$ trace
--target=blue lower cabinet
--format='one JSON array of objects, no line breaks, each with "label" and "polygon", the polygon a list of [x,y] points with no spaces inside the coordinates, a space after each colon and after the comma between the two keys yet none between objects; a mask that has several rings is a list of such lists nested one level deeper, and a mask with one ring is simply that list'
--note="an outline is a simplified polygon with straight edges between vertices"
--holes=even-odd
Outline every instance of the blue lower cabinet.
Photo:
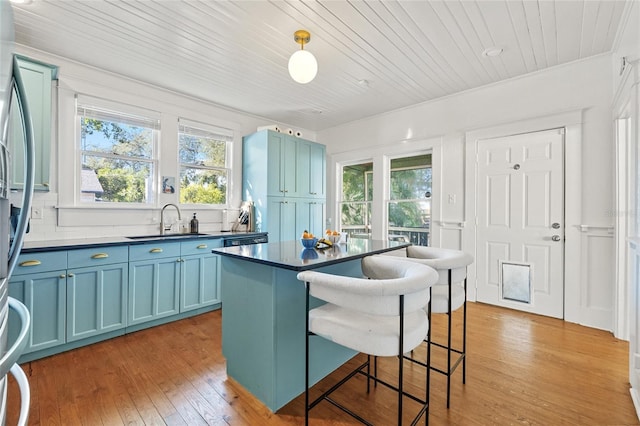
[{"label": "blue lower cabinet", "polygon": [[[66,269],[32,274],[13,276],[9,284],[9,295],[22,302],[27,308],[31,315],[31,328],[27,346],[23,353],[28,353],[64,344],[66,340],[65,332],[66,310]],[[19,330],[13,326],[20,322],[14,321],[9,317],[9,341],[15,341]]]},{"label": "blue lower cabinet", "polygon": [[180,311],[183,312],[215,304],[220,302],[218,283],[219,269],[219,265],[220,259],[218,255],[211,254],[204,256],[183,256],[181,265],[182,271],[182,277]]},{"label": "blue lower cabinet", "polygon": [[66,284],[67,310],[66,326],[67,330],[67,341],[69,342],[124,328],[126,326],[128,274],[128,262],[94,267],[86,267],[68,271]]},{"label": "blue lower cabinet", "polygon": [[[21,362],[29,361],[140,329],[215,309],[221,303],[220,278],[220,256],[212,253],[212,249],[224,245],[221,238],[200,238],[179,242],[152,242],[140,244],[26,253],[20,255],[16,268],[9,282],[9,295],[25,304],[31,315],[30,337]],[[20,322],[14,312],[9,310],[8,341],[14,342],[20,330]]]},{"label": "blue lower cabinet", "polygon": [[222,247],[223,239],[204,239],[196,241],[186,241],[181,243],[181,285],[180,312],[185,312],[220,303],[219,275],[220,273],[220,256],[216,255],[211,252],[212,248]]},{"label": "blue lower cabinet", "polygon": [[179,313],[180,283],[180,257],[172,257],[153,260],[138,261],[129,263],[129,282],[128,301],[127,324],[132,325],[139,324]]}]

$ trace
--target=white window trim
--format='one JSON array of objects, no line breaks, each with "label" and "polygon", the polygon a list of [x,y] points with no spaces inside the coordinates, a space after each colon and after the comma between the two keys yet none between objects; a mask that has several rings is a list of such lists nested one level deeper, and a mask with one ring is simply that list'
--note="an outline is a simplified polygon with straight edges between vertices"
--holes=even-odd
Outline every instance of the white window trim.
[{"label": "white window trim", "polygon": [[[126,209],[130,210],[156,208],[158,199],[159,161],[159,152],[161,136],[161,113],[151,110],[84,94],[76,93],[74,105],[74,139],[75,155],[73,166],[75,175],[72,207],[91,209]],[[152,145],[152,159],[140,159],[142,161],[151,163],[153,171],[150,177],[150,199],[143,203],[128,203],[108,202],[92,203],[82,202],[80,194],[81,174],[81,165],[82,151],[80,147],[80,117],[78,110],[80,105],[85,105],[92,108],[120,113],[124,116],[128,115],[151,122],[154,133]]]},{"label": "white window trim", "polygon": [[[442,136],[426,139],[405,139],[397,141],[391,141],[388,145],[372,148],[368,157],[359,157],[357,151],[351,151],[342,153],[332,154],[330,165],[331,169],[328,176],[333,176],[335,183],[332,187],[335,200],[341,199],[342,183],[342,167],[348,165],[369,162],[373,162],[374,180],[374,188],[371,217],[372,239],[385,239],[388,233],[387,224],[387,214],[386,204],[389,198],[389,172],[391,159],[417,155],[432,154],[432,203],[431,224],[433,232],[433,245],[439,243],[439,231],[441,216],[441,183],[442,171],[441,158]],[[337,225],[340,215],[339,204],[334,200],[332,205],[327,205],[327,212],[333,212]]]}]

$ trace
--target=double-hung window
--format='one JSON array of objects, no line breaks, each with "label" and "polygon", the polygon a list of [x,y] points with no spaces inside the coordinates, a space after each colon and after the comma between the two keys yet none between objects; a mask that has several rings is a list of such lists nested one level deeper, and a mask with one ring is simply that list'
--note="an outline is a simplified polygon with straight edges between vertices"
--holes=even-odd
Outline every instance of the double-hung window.
[{"label": "double-hung window", "polygon": [[431,203],[432,177],[431,154],[410,157],[398,158],[390,160],[390,173],[389,182],[390,194],[388,206],[388,230],[390,239],[403,239],[417,245],[429,245],[429,236],[431,217]]},{"label": "double-hung window", "polygon": [[131,112],[128,107],[109,104],[105,107],[102,101],[78,97],[77,114],[79,132],[81,167],[80,173],[79,198],[80,203],[115,203],[148,204],[153,202],[155,172],[157,161],[155,153],[160,131],[159,113],[144,111]]},{"label": "double-hung window", "polygon": [[226,205],[228,198],[228,184],[230,176],[230,152],[233,135],[232,130],[195,122],[180,118],[178,138],[179,143],[180,179],[180,204],[197,204]]},{"label": "double-hung window", "polygon": [[373,164],[372,162],[358,164],[346,165],[342,167],[342,186],[340,206],[340,230],[347,233],[352,237],[365,237],[371,235],[371,205],[373,197]]}]

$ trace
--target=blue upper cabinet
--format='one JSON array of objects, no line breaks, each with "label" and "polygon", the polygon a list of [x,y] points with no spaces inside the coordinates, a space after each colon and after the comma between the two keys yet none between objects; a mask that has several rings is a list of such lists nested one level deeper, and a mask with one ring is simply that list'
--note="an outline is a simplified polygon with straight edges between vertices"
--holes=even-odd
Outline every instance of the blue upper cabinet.
[{"label": "blue upper cabinet", "polygon": [[[57,78],[57,68],[49,65],[31,61],[25,58],[18,58],[19,70],[25,85],[27,101],[30,109],[34,132],[35,152],[34,189],[40,191],[49,191],[50,160],[50,148],[52,141],[52,81]],[[12,157],[12,189],[22,189],[24,185],[24,151],[23,142],[24,138],[19,109],[12,106],[9,135]]]},{"label": "blue upper cabinet", "polygon": [[298,183],[297,178],[298,172],[298,168],[296,152],[297,152],[295,140],[289,136],[279,133],[274,132],[268,134],[267,148],[268,152],[267,183],[267,192],[269,196],[277,196],[294,197],[298,196]]},{"label": "blue upper cabinet", "polygon": [[[324,204],[326,189],[326,149],[323,145],[278,132],[263,130],[244,137],[243,142],[243,199],[254,201],[256,212],[256,231],[269,232],[269,241],[279,241],[285,239],[294,239],[305,229],[318,233],[323,231],[324,213]],[[321,206],[322,212],[316,211],[314,223],[301,219],[310,215],[300,215],[298,211],[302,206],[313,201],[318,202],[317,206]]]},{"label": "blue upper cabinet", "polygon": [[297,164],[299,169],[298,178],[298,190],[299,196],[324,199],[326,197],[325,193],[326,181],[326,149],[324,145],[298,139],[297,150]]}]

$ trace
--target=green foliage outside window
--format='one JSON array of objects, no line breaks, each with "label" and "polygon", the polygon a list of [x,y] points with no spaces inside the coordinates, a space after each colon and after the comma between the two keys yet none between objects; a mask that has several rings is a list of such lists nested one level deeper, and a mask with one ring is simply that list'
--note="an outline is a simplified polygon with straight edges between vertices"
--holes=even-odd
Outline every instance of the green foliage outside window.
[{"label": "green foliage outside window", "polygon": [[226,196],[223,190],[217,187],[211,186],[212,187],[196,184],[191,184],[193,185],[181,186],[180,195],[180,203],[207,204],[224,204]]},{"label": "green foliage outside window", "polygon": [[[390,198],[388,214],[389,229],[400,233],[399,228],[428,228],[430,219],[432,178],[431,155],[421,155],[412,157],[400,158],[391,160],[390,185]],[[343,181],[341,209],[341,224],[344,230],[350,230],[357,233],[370,232],[371,210],[371,203],[373,196],[373,163],[363,163],[354,165],[344,166],[342,175]]]},{"label": "green foliage outside window", "polygon": [[426,227],[430,216],[431,176],[431,167],[421,166],[412,166],[417,168],[398,170],[393,169],[394,164],[393,160],[390,181],[389,227],[415,228]]},{"label": "green foliage outside window", "polygon": [[86,117],[81,117],[81,135],[82,165],[83,171],[91,171],[100,184],[89,185],[83,180],[81,189],[82,193],[95,193],[93,201],[135,203],[147,203],[147,195],[152,174],[153,129],[135,126],[119,122]]},{"label": "green foliage outside window", "polygon": [[354,232],[367,232],[370,223],[371,211],[371,201],[373,194],[372,176],[373,176],[373,163],[364,163],[343,167],[343,185],[341,209],[341,224],[344,230],[348,229]]},{"label": "green foliage outside window", "polygon": [[184,204],[226,204],[228,171],[226,167],[227,142],[213,133],[182,125],[179,134],[179,156],[181,165],[180,186],[180,202]]},{"label": "green foliage outside window", "polygon": [[103,197],[110,201],[137,203],[145,202],[145,188],[147,173],[143,172],[137,172],[132,174],[125,170],[108,168],[104,167],[98,169],[97,175],[104,191]]}]

